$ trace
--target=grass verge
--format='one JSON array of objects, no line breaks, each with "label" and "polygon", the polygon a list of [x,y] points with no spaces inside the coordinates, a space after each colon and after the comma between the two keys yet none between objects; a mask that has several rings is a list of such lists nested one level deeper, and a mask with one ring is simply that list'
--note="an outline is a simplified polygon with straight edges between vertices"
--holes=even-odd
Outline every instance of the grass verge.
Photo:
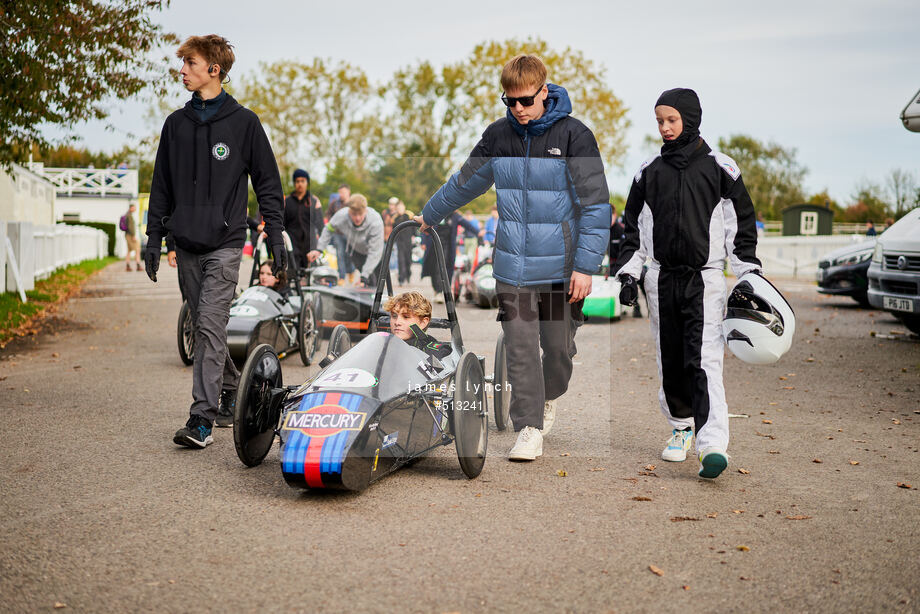
[{"label": "grass verge", "polygon": [[34,324],[51,308],[63,301],[79,288],[91,274],[120,259],[113,257],[85,261],[58,271],[48,278],[36,282],[35,289],[26,293],[28,303],[22,303],[17,292],[0,293],[0,348],[4,347],[7,342],[14,337],[28,334],[34,330]]}]

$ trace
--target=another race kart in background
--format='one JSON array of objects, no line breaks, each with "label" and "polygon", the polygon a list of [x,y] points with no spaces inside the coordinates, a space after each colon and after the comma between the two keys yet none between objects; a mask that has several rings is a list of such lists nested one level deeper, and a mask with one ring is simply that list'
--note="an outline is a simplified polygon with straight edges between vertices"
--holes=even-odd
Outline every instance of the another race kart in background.
[{"label": "another race kart in background", "polygon": [[[453,287],[455,300],[462,298],[482,308],[498,307],[498,300],[496,288],[496,281],[492,274],[492,248],[484,246],[479,246],[476,251],[476,255],[473,261],[469,262],[462,254],[457,257],[458,266],[453,281]],[[458,265],[463,257],[462,266]]]},{"label": "another race kart in background", "polygon": [[[341,324],[331,333],[328,356],[320,363],[323,369],[299,386],[283,386],[280,360],[268,344],[255,349],[243,369],[235,407],[234,438],[239,459],[250,467],[262,462],[278,434],[281,442],[281,470],[288,484],[301,488],[358,490],[421,457],[437,447],[454,443],[462,471],[472,479],[480,474],[486,458],[488,425],[483,358],[465,349],[451,293],[443,289],[447,318],[432,318],[428,329],[449,329],[452,353],[440,361],[389,333],[389,315],[380,310],[385,288],[392,293],[392,280],[384,264],[375,291],[367,335],[352,348],[349,331]],[[492,379],[496,392],[496,424],[503,429],[508,423],[508,389],[503,341],[499,336],[496,354],[496,371]],[[397,233],[417,229],[418,223],[409,220],[395,227],[385,247],[382,262],[387,264]],[[432,237],[441,271],[447,275],[440,240]]]},{"label": "another race kart in background", "polygon": [[869,307],[868,292],[868,273],[876,243],[874,238],[837,249],[827,254],[819,261],[817,274],[818,292],[823,294],[847,296],[852,298],[864,307]]},{"label": "another race kart in background", "polygon": [[[231,304],[229,320],[227,326],[227,345],[231,358],[238,367],[242,366],[253,349],[262,344],[269,344],[281,359],[294,351],[298,351],[304,365],[311,365],[319,343],[318,317],[320,297],[309,289],[310,269],[289,269],[288,285],[281,292],[259,285],[259,269],[267,256],[261,236],[253,249],[253,263],[248,286]],[[177,338],[180,357],[186,365],[192,364],[194,357],[194,338],[190,309],[184,301],[179,316]],[[285,232],[284,237],[289,262],[294,262],[293,249],[289,238]]]},{"label": "another race kart in background", "polygon": [[609,263],[609,258],[605,255],[599,270],[592,278],[592,291],[584,300],[582,312],[586,318],[593,317],[607,319],[620,319],[622,307],[619,301],[619,293],[622,285],[612,276],[608,277]]}]

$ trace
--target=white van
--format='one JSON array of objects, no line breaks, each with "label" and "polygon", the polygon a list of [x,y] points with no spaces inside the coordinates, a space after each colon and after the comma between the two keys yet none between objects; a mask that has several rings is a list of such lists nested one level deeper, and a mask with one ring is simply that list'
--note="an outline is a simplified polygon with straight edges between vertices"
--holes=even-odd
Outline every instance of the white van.
[{"label": "white van", "polygon": [[914,333],[920,335],[920,206],[908,213],[889,228],[879,235],[868,272],[869,283],[868,292],[868,300],[873,307],[880,308],[893,313]]}]

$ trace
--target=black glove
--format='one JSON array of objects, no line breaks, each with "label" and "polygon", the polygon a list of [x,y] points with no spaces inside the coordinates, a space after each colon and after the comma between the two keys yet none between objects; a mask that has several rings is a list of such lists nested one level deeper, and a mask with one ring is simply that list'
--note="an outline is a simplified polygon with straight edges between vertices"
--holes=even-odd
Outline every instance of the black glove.
[{"label": "black glove", "polygon": [[637,280],[628,274],[621,274],[618,278],[621,284],[621,288],[619,298],[621,305],[628,306],[635,306],[638,298],[638,287]]},{"label": "black glove", "polygon": [[285,250],[283,244],[276,244],[271,247],[273,262],[272,271],[272,275],[277,277],[280,272],[286,270],[287,266],[287,255]]},{"label": "black glove", "polygon": [[148,246],[145,252],[145,268],[148,276],[153,282],[157,282],[157,273],[160,263],[161,256],[160,247],[160,243],[158,240],[155,245],[148,245]]}]

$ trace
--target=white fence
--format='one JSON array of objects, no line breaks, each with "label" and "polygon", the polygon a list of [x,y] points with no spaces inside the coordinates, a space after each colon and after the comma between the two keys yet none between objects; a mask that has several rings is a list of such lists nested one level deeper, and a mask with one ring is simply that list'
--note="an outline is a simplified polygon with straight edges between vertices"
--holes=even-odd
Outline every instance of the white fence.
[{"label": "white fence", "polygon": [[26,291],[34,289],[35,281],[49,277],[56,270],[86,260],[104,258],[108,253],[108,237],[104,231],[89,227],[59,224],[52,226],[41,226],[26,222],[10,222],[0,221],[0,273],[0,292],[19,291],[21,295]]},{"label": "white fence", "polygon": [[767,276],[790,277],[795,279],[814,280],[818,262],[830,251],[866,240],[865,235],[829,235],[825,236],[804,236],[758,237],[757,256],[761,261]]}]

